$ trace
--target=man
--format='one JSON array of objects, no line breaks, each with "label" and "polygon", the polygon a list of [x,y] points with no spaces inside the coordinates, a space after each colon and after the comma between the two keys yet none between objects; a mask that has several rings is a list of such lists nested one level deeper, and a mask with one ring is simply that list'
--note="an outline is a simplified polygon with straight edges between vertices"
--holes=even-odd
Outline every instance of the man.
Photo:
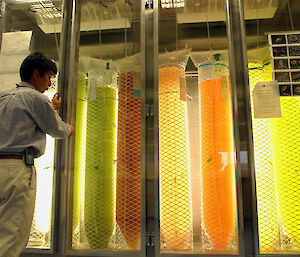
[{"label": "man", "polygon": [[36,182],[36,175],[33,163],[33,158],[37,158],[45,152],[46,133],[55,138],[63,139],[74,134],[74,126],[64,123],[55,110],[59,108],[62,100],[55,95],[50,103],[48,97],[42,94],[51,86],[51,77],[57,73],[57,68],[55,64],[40,53],[34,53],[25,58],[20,68],[21,83],[17,84],[15,89],[0,93],[0,257],[16,257],[20,255],[27,243],[31,227],[34,209]]}]

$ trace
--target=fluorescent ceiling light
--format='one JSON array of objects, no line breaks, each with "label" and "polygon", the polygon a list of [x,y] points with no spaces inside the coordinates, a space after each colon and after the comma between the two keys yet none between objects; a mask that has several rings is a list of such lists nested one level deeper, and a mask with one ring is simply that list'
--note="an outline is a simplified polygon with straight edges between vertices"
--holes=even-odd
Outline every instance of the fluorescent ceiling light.
[{"label": "fluorescent ceiling light", "polygon": [[164,8],[180,8],[184,7],[184,0],[161,0],[161,7]]},{"label": "fluorescent ceiling light", "polygon": [[42,1],[36,2],[31,5],[30,10],[36,13],[42,17],[45,18],[60,18],[62,17],[61,10],[60,10],[56,7],[52,1],[48,0],[46,1]]}]

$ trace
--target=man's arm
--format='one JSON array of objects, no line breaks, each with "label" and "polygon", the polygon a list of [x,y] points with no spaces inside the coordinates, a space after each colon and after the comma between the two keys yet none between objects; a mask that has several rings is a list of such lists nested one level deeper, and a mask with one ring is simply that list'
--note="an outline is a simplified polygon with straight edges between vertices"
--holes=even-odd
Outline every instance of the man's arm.
[{"label": "man's arm", "polygon": [[[58,93],[55,93],[55,94],[52,99],[51,102],[53,109],[57,111],[57,113],[61,105],[62,101],[62,100],[59,96],[58,98]],[[70,134],[69,136],[73,135],[75,133],[75,129],[72,125],[68,124],[70,128]]]},{"label": "man's arm", "polygon": [[53,105],[49,101],[48,97],[42,94],[34,98],[32,111],[31,115],[33,119],[36,123],[39,128],[46,133],[55,138],[59,138],[61,139],[72,135],[76,131],[72,125],[65,123],[53,108]]},{"label": "man's arm", "polygon": [[69,136],[73,135],[75,133],[75,129],[72,125],[68,124],[70,128],[70,132],[71,131]]}]

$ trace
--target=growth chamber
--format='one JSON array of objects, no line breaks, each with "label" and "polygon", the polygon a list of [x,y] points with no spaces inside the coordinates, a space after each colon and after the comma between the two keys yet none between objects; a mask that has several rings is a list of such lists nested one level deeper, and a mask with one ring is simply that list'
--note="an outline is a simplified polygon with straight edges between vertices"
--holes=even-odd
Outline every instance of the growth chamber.
[{"label": "growth chamber", "polygon": [[[298,82],[298,71],[299,45],[297,28],[299,25],[296,18],[299,11],[299,5],[294,1],[279,1],[272,4],[277,9],[272,17],[265,20],[258,18],[263,12],[257,12],[256,29],[251,30],[250,21],[246,21],[246,34],[248,58],[248,67],[252,122],[252,127],[257,206],[259,249],[259,254],[298,254],[299,252],[298,186],[297,172],[298,168],[298,143],[299,128],[298,117],[299,113]],[[272,92],[270,100],[279,107],[270,107],[270,103],[261,109],[261,97],[265,97],[268,90]],[[254,40],[253,33],[257,35]]]},{"label": "growth chamber", "polygon": [[273,255],[284,256],[300,254],[298,175],[300,95],[300,40],[299,23],[296,18],[300,7],[296,0],[237,0],[138,1],[134,0],[18,1],[1,1],[1,22],[0,89],[12,87],[19,81],[18,70],[21,61],[31,52],[40,51],[58,64],[59,72],[47,94],[50,99],[57,91],[64,101],[59,112],[63,119],[75,126],[76,134],[67,140],[54,140],[47,136],[46,153],[35,162],[38,175],[35,211],[30,238],[22,256],[208,256],[248,256]]}]

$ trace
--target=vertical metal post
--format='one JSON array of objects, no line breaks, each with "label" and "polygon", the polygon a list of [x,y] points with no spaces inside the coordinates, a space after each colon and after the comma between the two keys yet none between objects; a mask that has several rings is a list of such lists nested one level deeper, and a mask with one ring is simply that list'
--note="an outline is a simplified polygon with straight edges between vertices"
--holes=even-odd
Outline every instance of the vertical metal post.
[{"label": "vertical metal post", "polygon": [[[67,190],[66,183],[68,176],[69,169],[68,160],[68,153],[70,141],[69,138],[65,140],[57,140],[55,151],[55,165],[54,170],[55,182],[55,187],[54,191],[55,195],[55,208],[54,231],[54,242],[53,249],[60,254],[66,252],[67,238],[67,214],[65,206],[67,205]],[[62,29],[60,42],[59,65],[59,70],[58,91],[60,96],[63,100],[63,105],[59,113],[66,122],[70,122],[70,118],[69,111],[71,107],[70,96],[69,98],[70,91],[68,87],[70,78],[69,74],[70,58],[71,33],[72,15],[72,11],[75,0],[64,0],[63,5]]]},{"label": "vertical metal post", "polygon": [[252,132],[249,83],[246,36],[245,30],[243,0],[226,0],[227,31],[228,37],[230,68],[234,122],[234,128],[237,163],[236,167],[237,181],[238,210],[239,222],[239,247],[241,256],[257,256],[258,252],[258,236],[256,202],[255,176],[254,171],[254,152]]},{"label": "vertical metal post", "polygon": [[158,163],[158,1],[147,0],[142,2],[141,15],[141,46],[142,66],[141,75],[144,88],[142,98],[142,119],[145,119],[145,124],[143,125],[145,140],[144,154],[145,156],[142,162],[145,166],[143,170],[145,170],[146,188],[145,192],[146,196],[146,233],[142,236],[147,238],[146,249],[146,256],[155,256],[157,247],[159,246],[159,230],[158,223],[159,212]]},{"label": "vertical metal post", "polygon": [[154,149],[153,147],[154,153],[154,170],[153,168],[154,176],[154,199],[156,199],[154,211],[156,212],[154,216],[155,220],[154,226],[155,224],[154,232],[155,238],[154,243],[155,241],[155,256],[158,256],[160,253],[160,228],[159,224],[160,216],[159,181],[159,106],[158,99],[159,95],[158,94],[159,80],[158,76],[159,68],[159,7],[158,9],[159,4],[159,0],[153,0],[153,55],[149,54],[149,58],[153,58],[153,84],[154,88],[152,97],[153,101],[154,124],[154,131],[153,135],[154,143]]},{"label": "vertical metal post", "polygon": [[147,178],[146,169],[147,165],[146,160],[147,160],[146,155],[146,102],[145,98],[146,90],[146,81],[145,77],[146,71],[145,67],[146,63],[145,50],[146,46],[145,45],[146,41],[145,32],[146,32],[145,27],[145,0],[141,1],[140,14],[140,20],[141,18],[140,27],[140,41],[141,61],[140,65],[141,91],[141,185],[142,189],[141,192],[142,206],[141,235],[141,246],[142,252],[146,257],[146,244],[147,224],[147,191],[146,193],[147,187]]},{"label": "vertical metal post", "polygon": [[[68,68],[69,68],[68,73],[69,78],[68,85],[68,105],[67,120],[75,126],[76,122],[76,101],[72,100],[77,98],[77,91],[78,65],[79,54],[80,36],[81,1],[82,0],[73,0],[72,13],[72,21],[70,43],[70,56]],[[75,140],[74,136],[70,138],[67,151],[67,157],[68,167],[66,177],[67,178],[65,186],[66,194],[65,208],[66,212],[66,241],[64,245],[66,247],[65,252],[71,249],[72,225],[73,209],[73,184],[74,158]]]},{"label": "vertical metal post", "polygon": [[0,51],[1,49],[2,41],[2,37],[5,30],[5,23],[6,9],[6,5],[4,1],[2,0],[0,0]]}]

